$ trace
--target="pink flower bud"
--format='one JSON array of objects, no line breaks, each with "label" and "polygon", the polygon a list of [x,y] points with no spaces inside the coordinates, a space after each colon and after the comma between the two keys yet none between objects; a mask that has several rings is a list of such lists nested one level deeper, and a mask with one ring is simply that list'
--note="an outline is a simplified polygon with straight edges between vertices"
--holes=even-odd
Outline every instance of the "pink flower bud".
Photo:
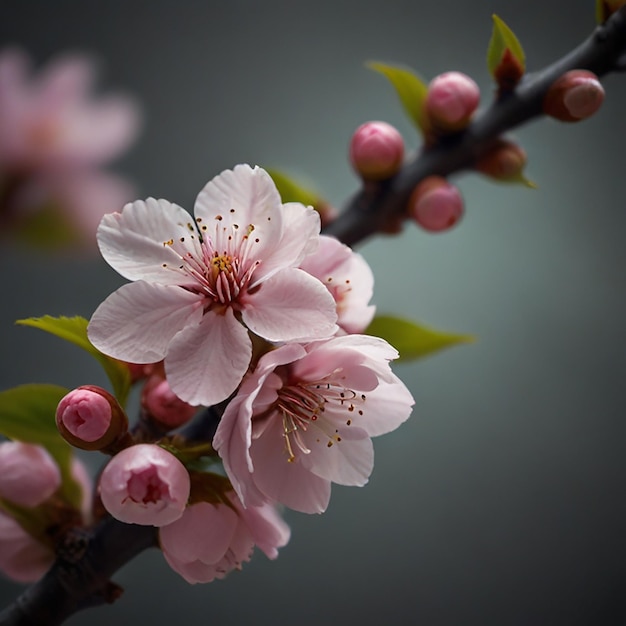
[{"label": "pink flower bud", "polygon": [[450,131],[457,131],[467,126],[479,103],[480,97],[480,91],[478,85],[468,76],[459,72],[447,72],[434,78],[429,85],[425,103],[425,110],[430,122],[435,130]]},{"label": "pink flower bud", "polygon": [[475,169],[480,172],[497,180],[508,181],[516,180],[522,177],[523,172],[527,159],[526,153],[519,145],[507,140],[499,139],[494,146],[475,163]]},{"label": "pink flower bud", "polygon": [[451,184],[444,178],[437,176],[430,176],[422,181],[414,190],[409,201],[409,210],[412,217],[423,229],[433,232],[437,232],[449,229],[459,220],[463,213],[463,201],[458,188]]},{"label": "pink flower bud", "polygon": [[25,531],[15,519],[0,511],[0,570],[8,577],[18,582],[27,583],[38,581],[54,562],[54,554],[52,550],[38,541]]},{"label": "pink flower bud", "polygon": [[403,160],[404,152],[404,144],[402,136],[394,127],[387,123],[379,121],[372,121],[363,124],[357,128],[351,140],[349,151],[350,160],[355,170],[365,180],[381,180],[391,177],[399,170]]},{"label": "pink flower bud", "polygon": [[192,584],[209,582],[216,578],[221,578],[234,569],[241,569],[242,563],[250,560],[255,544],[270,558],[278,557],[278,549],[289,541],[290,529],[281,518],[273,505],[251,506],[244,509],[238,497],[231,491],[230,498],[233,507],[220,503],[216,504],[201,502],[188,507],[180,519],[160,529],[160,543],[168,564],[187,581]]},{"label": "pink flower bud", "polygon": [[543,105],[544,112],[558,120],[568,122],[576,122],[587,118],[594,114],[603,103],[605,92],[597,76],[592,72],[585,70],[573,70],[566,73],[554,82],[546,94]]},{"label": "pink flower bud", "polygon": [[169,524],[181,517],[186,506],[190,491],[190,481],[188,472],[182,463],[170,453],[155,444],[139,444],[124,449],[111,459],[102,473],[99,488],[103,505],[111,515],[122,522],[158,526]]},{"label": "pink flower bud", "polygon": [[59,468],[47,450],[38,445],[13,441],[0,443],[0,497],[20,506],[31,507],[36,507],[52,496],[62,483]]},{"label": "pink flower bud", "polygon": [[142,391],[141,403],[143,408],[149,416],[163,425],[169,428],[175,428],[182,425],[191,419],[197,410],[197,407],[190,405],[179,398],[173,393],[167,380],[162,375],[154,374],[147,382]]},{"label": "pink flower bud", "polygon": [[128,422],[126,415],[114,396],[102,388],[90,385],[86,385],[73,390],[62,399],[57,407],[56,418],[57,426],[60,432],[67,441],[78,448],[90,450],[99,450],[107,447],[127,432]]}]

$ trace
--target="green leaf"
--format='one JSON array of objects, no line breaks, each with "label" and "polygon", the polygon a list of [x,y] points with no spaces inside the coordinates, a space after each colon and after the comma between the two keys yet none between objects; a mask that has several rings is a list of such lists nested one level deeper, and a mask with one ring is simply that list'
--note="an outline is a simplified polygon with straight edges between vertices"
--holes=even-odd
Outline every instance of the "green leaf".
[{"label": "green leaf", "polygon": [[126,364],[102,353],[92,345],[87,336],[87,329],[88,321],[84,318],[77,316],[71,318],[62,316],[57,318],[47,315],[42,317],[17,320],[16,324],[38,328],[68,341],[82,348],[97,359],[103,367],[113,387],[115,396],[123,407],[125,404],[131,383],[130,371]]},{"label": "green leaf", "polygon": [[17,224],[15,235],[22,242],[33,247],[49,251],[56,251],[78,246],[85,245],[84,235],[77,231],[69,220],[64,216],[64,212],[53,203],[42,205],[38,210],[31,213]]},{"label": "green leaf", "polygon": [[269,173],[275,184],[281,197],[283,203],[290,202],[298,202],[308,206],[316,207],[321,201],[320,196],[310,189],[307,188],[287,174],[279,170],[270,168],[265,169]]},{"label": "green leaf", "polygon": [[488,68],[498,85],[511,88],[517,83],[525,71],[525,56],[522,46],[513,32],[500,17],[494,14],[492,35],[488,46],[487,59]]},{"label": "green leaf", "polygon": [[436,330],[409,320],[387,315],[382,315],[375,317],[365,332],[370,335],[380,337],[384,339],[397,349],[400,355],[399,361],[405,361],[418,359],[443,349],[462,343],[473,343],[475,338],[470,335],[455,334]]},{"label": "green leaf", "polygon": [[62,496],[74,506],[80,506],[81,494],[80,488],[71,475],[70,471],[72,452],[72,448],[61,436],[56,427],[55,415],[58,403],[70,390],[61,386],[46,384],[27,384],[0,392],[0,434],[11,439],[41,445],[47,449],[60,468],[62,480]]},{"label": "green leaf", "polygon": [[427,84],[412,70],[406,67],[390,65],[377,62],[368,62],[367,67],[382,74],[390,81],[396,92],[406,113],[415,126],[424,133],[427,129],[428,124],[424,112],[424,104],[428,89]]}]

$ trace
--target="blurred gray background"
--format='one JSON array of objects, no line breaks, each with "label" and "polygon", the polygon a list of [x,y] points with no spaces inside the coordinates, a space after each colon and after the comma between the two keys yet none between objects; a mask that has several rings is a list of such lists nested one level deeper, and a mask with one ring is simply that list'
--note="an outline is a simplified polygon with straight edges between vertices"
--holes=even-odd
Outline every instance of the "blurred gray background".
[{"label": "blurred gray background", "polygon": [[[624,470],[624,379],[626,372],[626,286],[624,276],[626,219],[625,140],[626,76],[606,78],[607,100],[597,117],[575,126],[542,119],[515,132],[530,156],[527,172],[539,190],[494,185],[476,176],[457,177],[468,206],[464,220],[449,234],[429,235],[409,226],[400,238],[378,238],[359,248],[375,269],[378,310],[416,318],[436,327],[475,334],[480,340],[424,361],[395,367],[417,398],[413,418],[398,431],[375,441],[377,461],[370,483],[363,489],[334,488],[329,511],[321,517],[287,513],[294,535],[275,563],[258,554],[241,572],[209,585],[189,586],[168,568],[158,551],[144,554],[114,577],[127,591],[115,605],[76,615],[70,625],[199,623],[224,626],[343,625],[624,626],[626,619]],[[391,0],[331,1],[5,0],[0,5],[0,46],[19,44],[40,63],[66,50],[86,50],[101,60],[103,87],[133,92],[145,108],[145,126],[139,142],[116,168],[136,181],[140,196],[165,197],[191,210],[195,196],[209,178],[239,162],[280,167],[311,182],[339,206],[358,186],[345,156],[352,129],[371,118],[396,124],[413,149],[419,142],[386,81],[363,67],[367,59],[407,63],[428,79],[451,68],[471,74],[481,86],[485,105],[492,89],[484,62],[493,11],[513,28],[526,48],[529,69],[538,69],[577,45],[594,27],[594,1],[557,2],[489,0],[429,2]],[[0,252],[0,279],[2,287],[0,389],[31,381],[70,385],[106,383],[97,365],[75,348],[35,330],[13,326],[14,319],[45,314],[87,316],[123,280],[101,260],[36,254],[6,244]],[[0,581],[2,606],[19,593],[20,586]]]}]

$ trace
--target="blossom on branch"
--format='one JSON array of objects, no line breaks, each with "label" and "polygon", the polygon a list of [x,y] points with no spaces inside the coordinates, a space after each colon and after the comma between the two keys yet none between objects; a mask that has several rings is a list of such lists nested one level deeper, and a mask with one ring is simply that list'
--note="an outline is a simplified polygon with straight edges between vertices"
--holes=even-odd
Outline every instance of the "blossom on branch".
[{"label": "blossom on branch", "polygon": [[226,408],[212,444],[219,453],[230,480],[245,505],[259,506],[266,501],[278,502],[296,510],[309,513],[322,513],[328,505],[332,482],[345,485],[361,486],[366,483],[373,467],[372,437],[392,431],[409,417],[414,400],[407,388],[391,371],[389,361],[398,357],[398,352],[382,339],[361,335],[347,335],[305,345],[287,344],[262,356],[254,371],[245,378],[238,393]]},{"label": "blossom on branch", "polygon": [[312,208],[296,203],[282,204],[274,183],[263,169],[240,165],[219,175],[207,184],[196,199],[194,220],[184,209],[165,200],[150,199],[127,204],[122,212],[104,216],[98,231],[99,246],[106,261],[123,276],[135,282],[122,286],[101,304],[92,317],[88,331],[91,342],[105,354],[134,363],[150,363],[164,359],[165,374],[174,393],[187,403],[213,405],[225,399],[237,388],[249,365],[253,350],[249,331],[271,342],[302,341],[329,337],[337,331],[335,301],[321,282],[298,267],[305,257],[318,249],[320,218]]},{"label": "blossom on branch", "polygon": [[337,309],[337,325],[347,333],[356,333],[363,332],[372,320],[375,313],[375,306],[369,304],[373,294],[374,278],[371,268],[362,256],[332,237],[321,235],[320,244],[317,254],[307,256],[299,267],[317,278],[325,285],[335,300]]},{"label": "blossom on branch", "polygon": [[269,504],[244,508],[236,495],[231,491],[228,497],[231,504],[200,502],[189,506],[180,519],[160,529],[159,533],[161,547],[168,564],[189,583],[205,583],[224,576],[234,569],[241,569],[242,563],[250,560],[255,544],[271,559],[278,557],[278,548],[285,546],[290,539],[290,529],[280,516],[275,507]]}]

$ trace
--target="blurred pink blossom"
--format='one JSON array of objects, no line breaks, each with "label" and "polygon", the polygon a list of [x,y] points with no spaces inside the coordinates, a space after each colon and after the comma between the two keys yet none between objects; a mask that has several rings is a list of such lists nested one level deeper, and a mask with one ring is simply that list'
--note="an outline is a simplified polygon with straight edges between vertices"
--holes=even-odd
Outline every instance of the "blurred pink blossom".
[{"label": "blurred pink blossom", "polygon": [[285,546],[291,537],[289,527],[282,519],[274,506],[267,504],[257,507],[251,506],[244,509],[235,493],[231,492],[230,499],[232,505],[201,502],[188,507],[180,519],[160,529],[160,542],[165,557],[170,566],[189,583],[205,583],[224,576],[234,569],[241,569],[242,563],[250,560],[255,544],[271,559],[278,557],[278,548]]},{"label": "blurred pink blossom", "polygon": [[332,482],[344,485],[362,486],[366,483],[373,467],[373,450],[371,437],[386,433],[396,428],[410,416],[413,399],[407,388],[391,371],[389,361],[398,357],[398,352],[382,339],[361,335],[345,335],[307,345],[286,344],[262,356],[255,370],[245,378],[238,393],[227,407],[214,437],[213,446],[219,452],[230,480],[245,506],[258,506],[266,501],[282,503],[293,509],[308,513],[322,513],[328,505]]},{"label": "blurred pink blossom", "polygon": [[0,571],[13,580],[24,583],[29,583],[38,580],[48,569],[54,561],[54,553],[52,549],[38,541],[25,531],[16,520],[0,510]]},{"label": "blurred pink blossom", "polygon": [[134,363],[149,363],[164,359],[166,376],[175,395],[192,405],[213,405],[227,398],[237,388],[250,363],[253,345],[247,329],[269,341],[309,340],[328,337],[337,332],[335,302],[321,282],[298,267],[305,257],[315,251],[319,243],[320,218],[313,209],[294,202],[283,205],[275,185],[265,170],[241,164],[220,174],[206,185],[196,200],[195,219],[176,204],[151,198],[124,206],[123,212],[105,216],[98,230],[99,247],[107,263],[132,282],[115,291],[95,310],[88,327],[89,340],[105,354]]},{"label": "blurred pink blossom", "polygon": [[56,210],[58,219],[93,244],[97,223],[104,213],[116,210],[133,195],[131,185],[116,176],[102,172],[98,168],[124,152],[135,139],[140,123],[139,107],[129,98],[121,95],[95,96],[92,91],[96,72],[95,64],[88,57],[76,54],[58,57],[33,76],[28,59],[20,50],[8,49],[0,54],[0,224],[4,230],[26,224],[42,210]]},{"label": "blurred pink blossom", "polygon": [[58,466],[46,449],[39,445],[14,441],[0,442],[0,497],[20,506],[29,507],[36,507],[52,496],[61,484],[61,476]]}]

